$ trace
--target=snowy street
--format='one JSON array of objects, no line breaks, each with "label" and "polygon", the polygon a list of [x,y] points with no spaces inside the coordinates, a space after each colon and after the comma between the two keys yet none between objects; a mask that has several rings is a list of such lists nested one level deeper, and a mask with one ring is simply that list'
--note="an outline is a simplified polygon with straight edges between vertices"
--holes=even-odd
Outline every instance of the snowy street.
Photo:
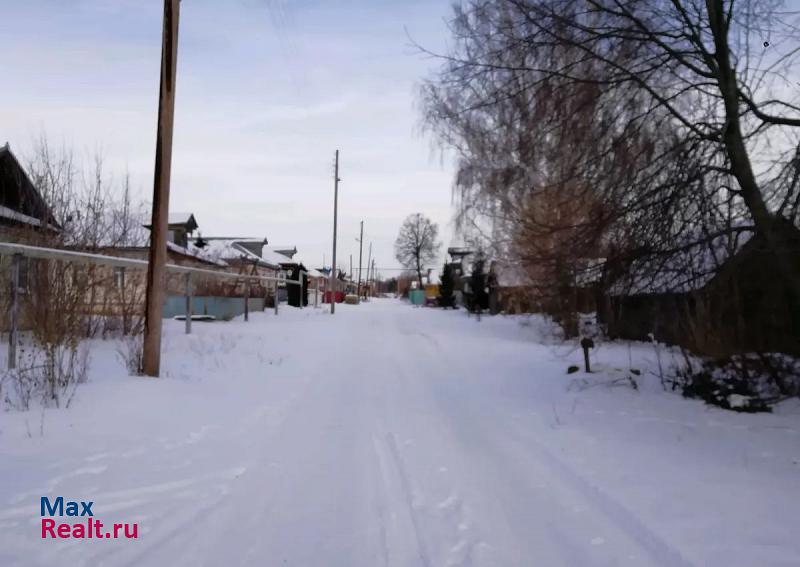
[{"label": "snowy street", "polygon": [[[567,365],[581,362],[580,353],[548,340],[541,320],[506,317],[467,318],[465,312],[415,308],[396,300],[377,299],[360,306],[340,305],[332,318],[323,308],[254,314],[249,322],[197,324],[188,338],[179,322],[165,321],[164,379],[128,378],[112,342],[94,341],[90,383],[81,386],[70,409],[0,413],[0,565],[277,565],[367,567],[390,566],[794,566],[800,554],[800,408],[784,404],[773,414],[735,414],[662,392],[656,378],[643,372],[639,392],[628,387],[568,389]],[[138,522],[138,540],[41,540],[39,502],[42,495],[94,501],[94,517],[107,522]],[[593,353],[598,363],[628,364],[628,347],[605,344]],[[641,345],[631,351],[636,366],[652,365],[652,349]]]}]

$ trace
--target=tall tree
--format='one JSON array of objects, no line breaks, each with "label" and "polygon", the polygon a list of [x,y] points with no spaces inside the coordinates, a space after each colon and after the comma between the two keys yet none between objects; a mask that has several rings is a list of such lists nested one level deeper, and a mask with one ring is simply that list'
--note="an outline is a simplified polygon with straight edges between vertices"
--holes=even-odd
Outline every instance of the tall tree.
[{"label": "tall tree", "polygon": [[581,257],[649,252],[662,253],[687,245],[687,237],[704,241],[751,226],[768,241],[779,275],[796,297],[800,297],[800,268],[792,257],[785,226],[799,223],[800,213],[800,91],[791,79],[800,61],[797,39],[797,15],[782,9],[777,0],[466,0],[457,3],[451,23],[455,40],[439,74],[422,86],[426,123],[459,157],[456,182],[462,221],[474,224],[475,217],[489,217],[492,227],[504,229],[493,241],[512,247],[535,269],[575,273]]},{"label": "tall tree", "polygon": [[487,278],[484,267],[485,262],[481,256],[474,263],[470,279],[470,284],[472,299],[472,311],[479,314],[488,307],[488,297],[486,292]]},{"label": "tall tree", "polygon": [[438,235],[438,226],[429,219],[420,213],[415,213],[410,215],[404,220],[395,243],[395,256],[399,263],[405,268],[416,272],[420,288],[422,287],[422,273],[425,267],[436,260],[441,244],[437,241]]}]

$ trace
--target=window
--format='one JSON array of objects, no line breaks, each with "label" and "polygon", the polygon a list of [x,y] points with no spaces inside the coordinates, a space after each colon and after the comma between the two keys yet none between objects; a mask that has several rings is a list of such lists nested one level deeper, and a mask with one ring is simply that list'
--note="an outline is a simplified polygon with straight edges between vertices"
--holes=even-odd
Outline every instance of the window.
[{"label": "window", "polygon": [[114,267],[114,284],[117,289],[124,289],[125,285],[125,267]]},{"label": "window", "polygon": [[72,281],[74,286],[80,288],[86,286],[88,281],[87,273],[85,267],[80,265],[73,265],[72,272]]},{"label": "window", "polygon": [[18,287],[18,291],[23,294],[27,293],[29,288],[30,260],[28,257],[20,257],[19,260]]}]

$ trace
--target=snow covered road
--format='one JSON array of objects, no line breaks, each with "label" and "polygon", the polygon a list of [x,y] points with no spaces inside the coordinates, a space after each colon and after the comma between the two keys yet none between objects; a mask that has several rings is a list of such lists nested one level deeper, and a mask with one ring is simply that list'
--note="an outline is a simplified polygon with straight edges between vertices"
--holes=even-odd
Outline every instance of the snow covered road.
[{"label": "snow covered road", "polygon": [[[507,317],[468,319],[464,313],[414,308],[395,300],[375,300],[362,306],[339,306],[333,318],[324,309],[284,310],[279,317],[257,313],[251,321],[194,325],[195,334],[186,338],[177,322],[167,322],[166,380],[128,379],[110,343],[95,344],[92,377],[69,410],[1,414],[0,435],[0,565],[274,565],[368,567],[391,566],[784,566],[800,564],[800,410],[786,406],[774,415],[742,415],[713,409],[649,387],[569,390],[566,366],[581,359],[564,346],[546,346],[540,327]],[[138,540],[41,540],[39,498],[60,495],[70,500],[93,500],[95,517],[110,522],[138,522]],[[596,354],[599,360],[627,360],[628,349],[608,344]],[[632,351],[642,365],[645,349]]]}]

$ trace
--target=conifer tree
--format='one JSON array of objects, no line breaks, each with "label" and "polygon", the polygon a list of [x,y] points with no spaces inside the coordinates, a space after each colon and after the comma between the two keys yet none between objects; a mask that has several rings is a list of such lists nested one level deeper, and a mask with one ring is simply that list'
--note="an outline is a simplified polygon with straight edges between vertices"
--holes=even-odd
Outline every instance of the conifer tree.
[{"label": "conifer tree", "polygon": [[445,262],[440,280],[439,293],[439,305],[444,308],[451,307],[455,307],[454,302],[453,290],[454,286],[452,268],[447,262]]}]

